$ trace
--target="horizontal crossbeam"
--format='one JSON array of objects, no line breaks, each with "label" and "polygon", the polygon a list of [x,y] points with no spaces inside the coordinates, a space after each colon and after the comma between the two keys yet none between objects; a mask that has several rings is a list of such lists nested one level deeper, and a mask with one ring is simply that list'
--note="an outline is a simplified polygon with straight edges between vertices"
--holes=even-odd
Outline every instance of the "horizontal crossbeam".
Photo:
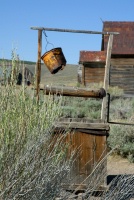
[{"label": "horizontal crossbeam", "polygon": [[45,94],[48,95],[50,94],[53,95],[55,94],[65,96],[81,97],[85,97],[98,98],[102,98],[106,96],[106,93],[104,89],[102,88],[101,88],[97,90],[93,89],[81,88],[70,87],[66,87],[54,86],[56,87],[50,86],[45,86],[44,89],[42,88],[39,89],[44,90]]},{"label": "horizontal crossbeam", "polygon": [[63,32],[77,33],[90,34],[98,34],[111,35],[109,34],[116,35],[120,33],[116,32],[103,32],[97,31],[83,30],[77,30],[67,29],[53,28],[39,27],[31,27],[32,30],[40,30],[44,31],[42,30],[46,31],[50,31]]}]

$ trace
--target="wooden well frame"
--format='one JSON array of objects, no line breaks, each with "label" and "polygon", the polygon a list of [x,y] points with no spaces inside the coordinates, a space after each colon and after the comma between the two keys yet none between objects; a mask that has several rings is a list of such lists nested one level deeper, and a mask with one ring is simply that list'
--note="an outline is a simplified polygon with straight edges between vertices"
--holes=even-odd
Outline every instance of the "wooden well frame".
[{"label": "wooden well frame", "polygon": [[[31,27],[32,30],[38,30],[38,56],[36,68],[36,92],[37,102],[39,99],[39,94],[40,90],[44,90],[46,95],[49,94],[59,94],[65,96],[83,97],[90,98],[98,98],[103,99],[102,102],[101,115],[101,119],[97,121],[85,119],[74,119],[70,118],[66,119],[59,119],[54,125],[55,129],[56,137],[61,137],[62,131],[69,129],[67,136],[65,138],[64,142],[70,144],[69,149],[70,152],[80,148],[80,152],[75,161],[70,173],[72,178],[71,177],[70,182],[65,184],[66,188],[75,189],[85,189],[88,184],[88,177],[91,173],[96,165],[104,158],[107,152],[107,138],[109,134],[109,125],[107,122],[107,113],[108,108],[107,103],[107,92],[109,85],[109,72],[111,59],[111,55],[113,40],[113,35],[118,34],[117,32],[103,32],[91,31],[79,30],[61,29],[55,28],[35,27]],[[73,33],[94,34],[105,34],[109,35],[109,39],[107,49],[106,63],[105,68],[104,83],[103,88],[97,90],[91,89],[76,88],[60,87],[48,87],[40,88],[41,71],[41,62],[42,40],[42,30],[46,31],[50,31],[69,32]],[[106,162],[104,162],[102,166],[106,169]],[[103,181],[102,185],[105,183]]]}]

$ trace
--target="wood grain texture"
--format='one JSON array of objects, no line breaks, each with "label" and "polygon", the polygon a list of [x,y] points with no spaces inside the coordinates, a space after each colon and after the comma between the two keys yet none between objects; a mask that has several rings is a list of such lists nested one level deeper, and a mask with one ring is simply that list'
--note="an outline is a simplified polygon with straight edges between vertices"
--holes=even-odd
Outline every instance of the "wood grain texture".
[{"label": "wood grain texture", "polygon": [[[98,163],[106,154],[106,136],[101,136],[89,134],[87,134],[79,130],[75,130],[71,131],[67,131],[69,132],[63,138],[63,134],[59,132],[55,131],[55,134],[58,140],[61,136],[62,145],[65,150],[67,146],[67,158],[71,158],[72,153],[74,153],[74,160],[70,173],[70,178],[69,182],[65,183],[67,182],[64,179],[63,183],[68,185],[68,183],[70,188],[73,185],[80,186],[81,184],[85,184],[85,186],[87,185],[89,180],[85,179],[90,175],[94,168]],[[102,168],[105,169],[106,167],[106,163],[102,163]],[[97,176],[101,176],[101,170],[99,175],[98,173]]]},{"label": "wood grain texture", "polygon": [[51,94],[53,95],[55,94],[65,96],[81,97],[88,97],[97,98],[101,98],[105,97],[106,94],[104,89],[102,88],[98,89],[100,90],[90,89],[90,90],[86,88],[81,88],[69,87],[51,86],[45,86],[44,91],[45,94],[47,95]]}]

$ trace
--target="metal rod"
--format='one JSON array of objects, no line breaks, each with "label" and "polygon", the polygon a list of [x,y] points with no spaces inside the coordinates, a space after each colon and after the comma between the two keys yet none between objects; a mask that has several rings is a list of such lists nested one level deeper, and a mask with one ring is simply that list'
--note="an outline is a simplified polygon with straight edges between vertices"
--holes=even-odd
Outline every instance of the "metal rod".
[{"label": "metal rod", "polygon": [[134,126],[134,124],[129,123],[117,122],[111,122],[109,121],[110,107],[110,95],[111,94],[107,93],[108,99],[108,108],[107,112],[108,110],[107,115],[107,123],[112,124],[126,125],[130,125]]},{"label": "metal rod", "polygon": [[92,34],[99,34],[110,35],[110,34],[114,35],[118,35],[120,33],[118,32],[101,32],[97,31],[83,30],[77,30],[67,29],[53,28],[39,27],[31,27],[32,30],[40,30],[44,31],[42,30],[49,31],[64,32],[77,33]]},{"label": "metal rod", "polygon": [[129,123],[117,122],[108,122],[109,124],[113,124],[126,125],[130,125],[134,126],[134,124]]},{"label": "metal rod", "polygon": [[108,100],[107,113],[107,122],[109,122],[109,118],[110,110],[110,94],[108,93],[107,92]]}]

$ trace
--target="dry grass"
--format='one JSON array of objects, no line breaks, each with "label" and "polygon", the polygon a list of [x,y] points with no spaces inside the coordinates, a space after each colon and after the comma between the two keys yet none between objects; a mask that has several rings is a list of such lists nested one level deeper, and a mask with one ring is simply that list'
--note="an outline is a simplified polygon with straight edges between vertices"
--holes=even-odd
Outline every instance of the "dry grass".
[{"label": "dry grass", "polygon": [[25,87],[23,87],[18,90],[15,85],[9,86],[8,84],[5,88],[1,86],[1,91],[0,96],[1,100],[0,105],[0,113],[1,111],[0,122],[1,126],[0,131],[0,200],[19,199],[29,199],[27,200],[36,199],[46,199],[50,200],[54,198],[60,191],[61,180],[65,177],[70,169],[70,160],[68,161],[65,160],[65,154],[63,150],[62,144],[57,139],[57,143],[53,143],[52,138],[53,134],[53,130],[52,123],[56,120],[60,113],[60,109],[61,99],[58,99],[58,102],[53,100],[51,96],[44,98],[42,102],[37,103],[35,97],[34,99],[34,94],[29,96]]}]

